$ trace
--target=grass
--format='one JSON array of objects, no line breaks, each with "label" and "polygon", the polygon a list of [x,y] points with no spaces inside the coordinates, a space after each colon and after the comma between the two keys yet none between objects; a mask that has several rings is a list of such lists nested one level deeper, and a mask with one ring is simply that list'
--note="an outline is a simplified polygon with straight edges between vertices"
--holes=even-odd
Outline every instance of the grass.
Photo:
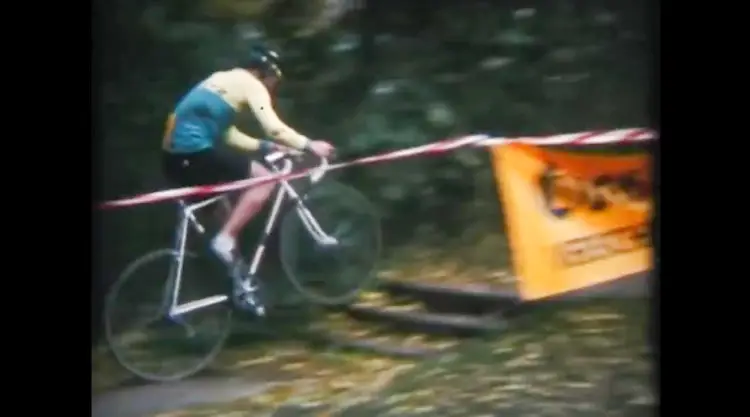
[{"label": "grass", "polygon": [[459,351],[425,363],[402,375],[374,398],[354,409],[343,412],[339,416],[399,416],[427,414],[437,416],[592,415],[622,415],[642,404],[653,403],[649,382],[648,348],[645,342],[646,309],[642,301],[612,301],[552,308],[529,316],[507,333],[495,339],[468,343]]},{"label": "grass", "polygon": [[[257,333],[249,331],[238,322],[239,329],[235,332],[219,355],[203,374],[211,376],[244,376],[252,379],[284,382],[300,378],[315,380],[318,385],[336,388],[336,379],[345,374],[356,374],[365,375],[369,372],[376,372],[382,367],[389,367],[402,362],[373,355],[355,354],[343,351],[337,347],[316,342],[313,336],[300,332],[291,332],[279,335],[275,339],[259,338]],[[104,348],[99,348],[92,353],[92,379],[95,394],[101,393],[118,388],[138,384],[138,381],[118,365],[109,351]],[[340,321],[339,316],[334,316],[335,321]],[[152,357],[149,362],[158,360]],[[172,359],[168,354],[167,359]]]},{"label": "grass", "polygon": [[456,240],[458,244],[444,247],[413,245],[406,246],[396,251],[382,264],[378,274],[378,278],[447,285],[485,287],[515,290],[515,279],[509,269],[509,244],[506,237],[500,233],[478,233],[471,230],[466,232],[466,236]]}]

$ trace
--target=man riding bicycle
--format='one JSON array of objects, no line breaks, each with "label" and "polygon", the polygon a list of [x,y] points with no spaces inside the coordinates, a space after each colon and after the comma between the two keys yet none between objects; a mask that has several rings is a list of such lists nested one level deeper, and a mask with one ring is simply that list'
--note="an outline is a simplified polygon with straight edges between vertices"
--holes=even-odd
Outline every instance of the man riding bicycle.
[{"label": "man riding bicycle", "polygon": [[[192,88],[178,103],[169,117],[163,143],[163,169],[168,178],[184,186],[202,185],[231,182],[252,177],[262,177],[271,173],[260,164],[253,160],[277,148],[276,143],[250,137],[233,126],[233,121],[237,113],[245,107],[249,108],[259,121],[268,137],[289,147],[311,152],[321,157],[328,157],[335,149],[328,142],[310,140],[282,122],[274,110],[270,92],[274,91],[282,76],[277,52],[259,45],[253,47],[247,60],[237,67],[228,70],[215,72]],[[237,236],[244,226],[260,211],[274,189],[275,184],[271,183],[248,188],[242,192],[224,225],[211,242],[212,251],[229,266],[234,265]],[[222,138],[228,145],[247,152],[238,154],[220,146]]]}]

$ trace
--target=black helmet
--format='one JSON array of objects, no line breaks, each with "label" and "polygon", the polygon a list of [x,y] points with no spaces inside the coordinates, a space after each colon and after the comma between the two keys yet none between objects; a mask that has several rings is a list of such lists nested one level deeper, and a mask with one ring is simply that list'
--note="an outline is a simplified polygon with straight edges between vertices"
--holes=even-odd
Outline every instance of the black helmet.
[{"label": "black helmet", "polygon": [[263,45],[257,44],[251,48],[249,57],[245,66],[248,68],[258,69],[262,72],[264,76],[273,76],[280,79],[283,76],[279,66],[279,54],[275,51]]}]

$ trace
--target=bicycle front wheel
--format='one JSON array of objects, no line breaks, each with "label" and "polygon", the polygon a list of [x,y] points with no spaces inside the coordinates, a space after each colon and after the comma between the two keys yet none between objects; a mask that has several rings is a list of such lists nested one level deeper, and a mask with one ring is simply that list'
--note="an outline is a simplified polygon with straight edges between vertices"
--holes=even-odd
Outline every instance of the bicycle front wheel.
[{"label": "bicycle front wheel", "polygon": [[[168,249],[162,249],[144,255],[129,265],[108,292],[105,304],[105,332],[107,342],[117,361],[130,372],[146,380],[161,382],[178,380],[196,373],[209,364],[220,351],[230,331],[232,309],[229,301],[194,310],[172,318],[168,315],[176,285],[177,269],[175,251]],[[204,259],[190,253],[185,253],[179,285],[177,303],[185,303],[211,296],[226,294],[226,282],[209,259]]]},{"label": "bicycle front wheel", "polygon": [[336,244],[326,244],[315,237],[296,206],[284,216],[280,231],[280,256],[283,269],[296,289],[312,302],[329,305],[343,304],[353,300],[372,280],[376,263],[380,255],[381,245],[380,217],[366,197],[353,188],[331,181],[326,181],[313,187],[305,197],[302,204],[311,215],[309,216],[325,234],[335,239]]}]

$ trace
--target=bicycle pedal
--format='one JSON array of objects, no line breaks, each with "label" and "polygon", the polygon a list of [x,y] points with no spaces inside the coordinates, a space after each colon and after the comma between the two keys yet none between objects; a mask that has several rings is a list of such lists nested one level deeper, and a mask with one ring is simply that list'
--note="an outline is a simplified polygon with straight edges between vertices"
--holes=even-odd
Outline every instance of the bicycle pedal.
[{"label": "bicycle pedal", "polygon": [[264,317],[266,314],[265,307],[261,306],[255,306],[254,310],[257,316],[258,315],[260,317]]},{"label": "bicycle pedal", "polygon": [[265,306],[260,297],[260,289],[256,279],[249,276],[235,286],[233,293],[233,304],[240,310],[251,312],[259,316],[265,316],[266,312]]},{"label": "bicycle pedal", "polygon": [[241,311],[253,313],[258,316],[262,317],[266,315],[266,309],[264,305],[251,293],[245,292],[236,294],[233,298],[233,306]]}]

